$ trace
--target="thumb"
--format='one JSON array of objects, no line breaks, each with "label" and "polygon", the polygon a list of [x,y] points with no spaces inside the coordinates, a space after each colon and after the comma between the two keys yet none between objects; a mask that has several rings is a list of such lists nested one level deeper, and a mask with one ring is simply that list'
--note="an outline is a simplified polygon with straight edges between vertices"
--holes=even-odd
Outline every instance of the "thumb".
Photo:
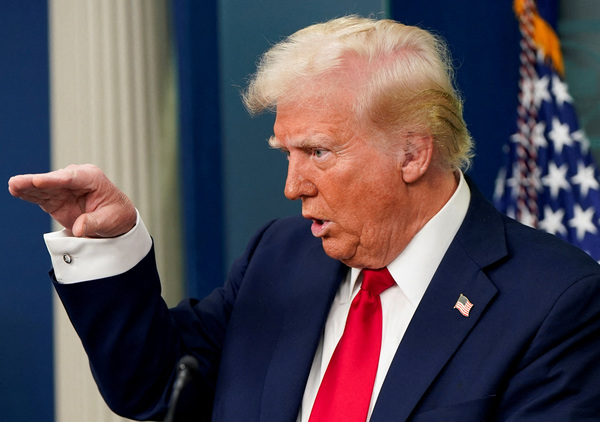
[{"label": "thumb", "polygon": [[119,236],[131,230],[136,225],[137,214],[135,208],[131,207],[125,210],[119,207],[109,206],[90,212],[82,214],[75,221],[71,230],[74,237],[99,237],[106,238]]},{"label": "thumb", "polygon": [[91,213],[82,213],[75,221],[71,229],[73,236],[78,237],[96,237],[97,222]]}]

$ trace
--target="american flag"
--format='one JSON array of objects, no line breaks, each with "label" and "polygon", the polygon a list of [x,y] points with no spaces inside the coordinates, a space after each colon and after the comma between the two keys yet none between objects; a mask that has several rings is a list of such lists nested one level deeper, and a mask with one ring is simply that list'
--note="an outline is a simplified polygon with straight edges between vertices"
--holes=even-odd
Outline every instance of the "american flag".
[{"label": "american flag", "polygon": [[528,225],[547,231],[583,249],[596,260],[600,262],[600,187],[598,169],[591,154],[587,138],[579,127],[576,113],[563,76],[563,65],[558,38],[552,28],[539,14],[534,0],[515,0],[515,8],[522,36],[521,43],[520,89],[516,123],[516,131],[505,148],[506,162],[497,179],[494,197],[495,205],[499,210]]},{"label": "american flag", "polygon": [[467,297],[462,294],[460,294],[459,298],[456,303],[454,307],[456,309],[463,315],[467,317],[469,316],[470,311],[473,306],[473,304],[469,301]]}]

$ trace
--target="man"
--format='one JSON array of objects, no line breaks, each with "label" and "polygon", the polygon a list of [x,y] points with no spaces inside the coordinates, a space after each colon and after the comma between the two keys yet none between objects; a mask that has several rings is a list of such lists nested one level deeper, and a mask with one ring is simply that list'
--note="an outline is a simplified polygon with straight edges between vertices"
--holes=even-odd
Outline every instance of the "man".
[{"label": "man", "polygon": [[[177,361],[187,353],[198,358],[199,420],[232,421],[365,421],[598,420],[600,410],[600,268],[587,255],[549,235],[527,228],[497,213],[462,173],[470,161],[472,148],[444,44],[429,32],[390,21],[365,19],[351,16],[305,28],[266,52],[243,98],[250,111],[276,110],[276,120],[271,145],[284,151],[290,161],[284,195],[302,201],[302,217],[272,221],[260,230],[233,267],[225,285],[201,301],[188,300],[169,311],[161,299],[151,241],[131,202],[94,166],[72,166],[49,174],[16,176],[9,181],[11,194],[36,203],[66,228],[46,238],[53,258],[55,285],[88,354],[100,390],[115,412],[140,419],[164,416]],[[355,316],[369,297],[374,322],[354,339],[364,356],[376,354],[374,366],[360,360],[343,367]],[[385,291],[364,293],[375,269],[390,282]]]}]

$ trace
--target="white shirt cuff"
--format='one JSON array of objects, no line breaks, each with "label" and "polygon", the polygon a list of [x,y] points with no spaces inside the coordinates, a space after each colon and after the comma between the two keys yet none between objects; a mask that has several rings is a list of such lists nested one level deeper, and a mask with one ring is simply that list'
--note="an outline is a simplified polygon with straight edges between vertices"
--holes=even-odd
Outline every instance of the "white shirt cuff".
[{"label": "white shirt cuff", "polygon": [[136,224],[130,231],[118,237],[112,238],[79,238],[69,235],[65,230],[44,234],[44,239],[51,258],[56,280],[60,283],[68,284],[98,279],[122,274],[137,265],[150,251],[152,244],[152,240],[138,212]]}]

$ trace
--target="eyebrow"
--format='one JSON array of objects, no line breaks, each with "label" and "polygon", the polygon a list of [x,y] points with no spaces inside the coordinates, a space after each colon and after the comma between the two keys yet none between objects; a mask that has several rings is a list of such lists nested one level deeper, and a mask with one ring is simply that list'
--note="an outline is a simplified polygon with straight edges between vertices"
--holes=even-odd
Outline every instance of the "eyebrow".
[{"label": "eyebrow", "polygon": [[276,149],[283,149],[283,146],[279,140],[273,135],[268,140],[268,144],[271,148]]},{"label": "eyebrow", "polygon": [[[307,149],[312,149],[320,147],[323,143],[321,140],[325,141],[328,138],[325,136],[317,135],[310,138],[300,139],[296,141],[292,140],[292,147],[294,148],[306,150]],[[280,140],[273,135],[269,138],[268,143],[271,148],[283,150],[288,148],[284,147]]]}]

